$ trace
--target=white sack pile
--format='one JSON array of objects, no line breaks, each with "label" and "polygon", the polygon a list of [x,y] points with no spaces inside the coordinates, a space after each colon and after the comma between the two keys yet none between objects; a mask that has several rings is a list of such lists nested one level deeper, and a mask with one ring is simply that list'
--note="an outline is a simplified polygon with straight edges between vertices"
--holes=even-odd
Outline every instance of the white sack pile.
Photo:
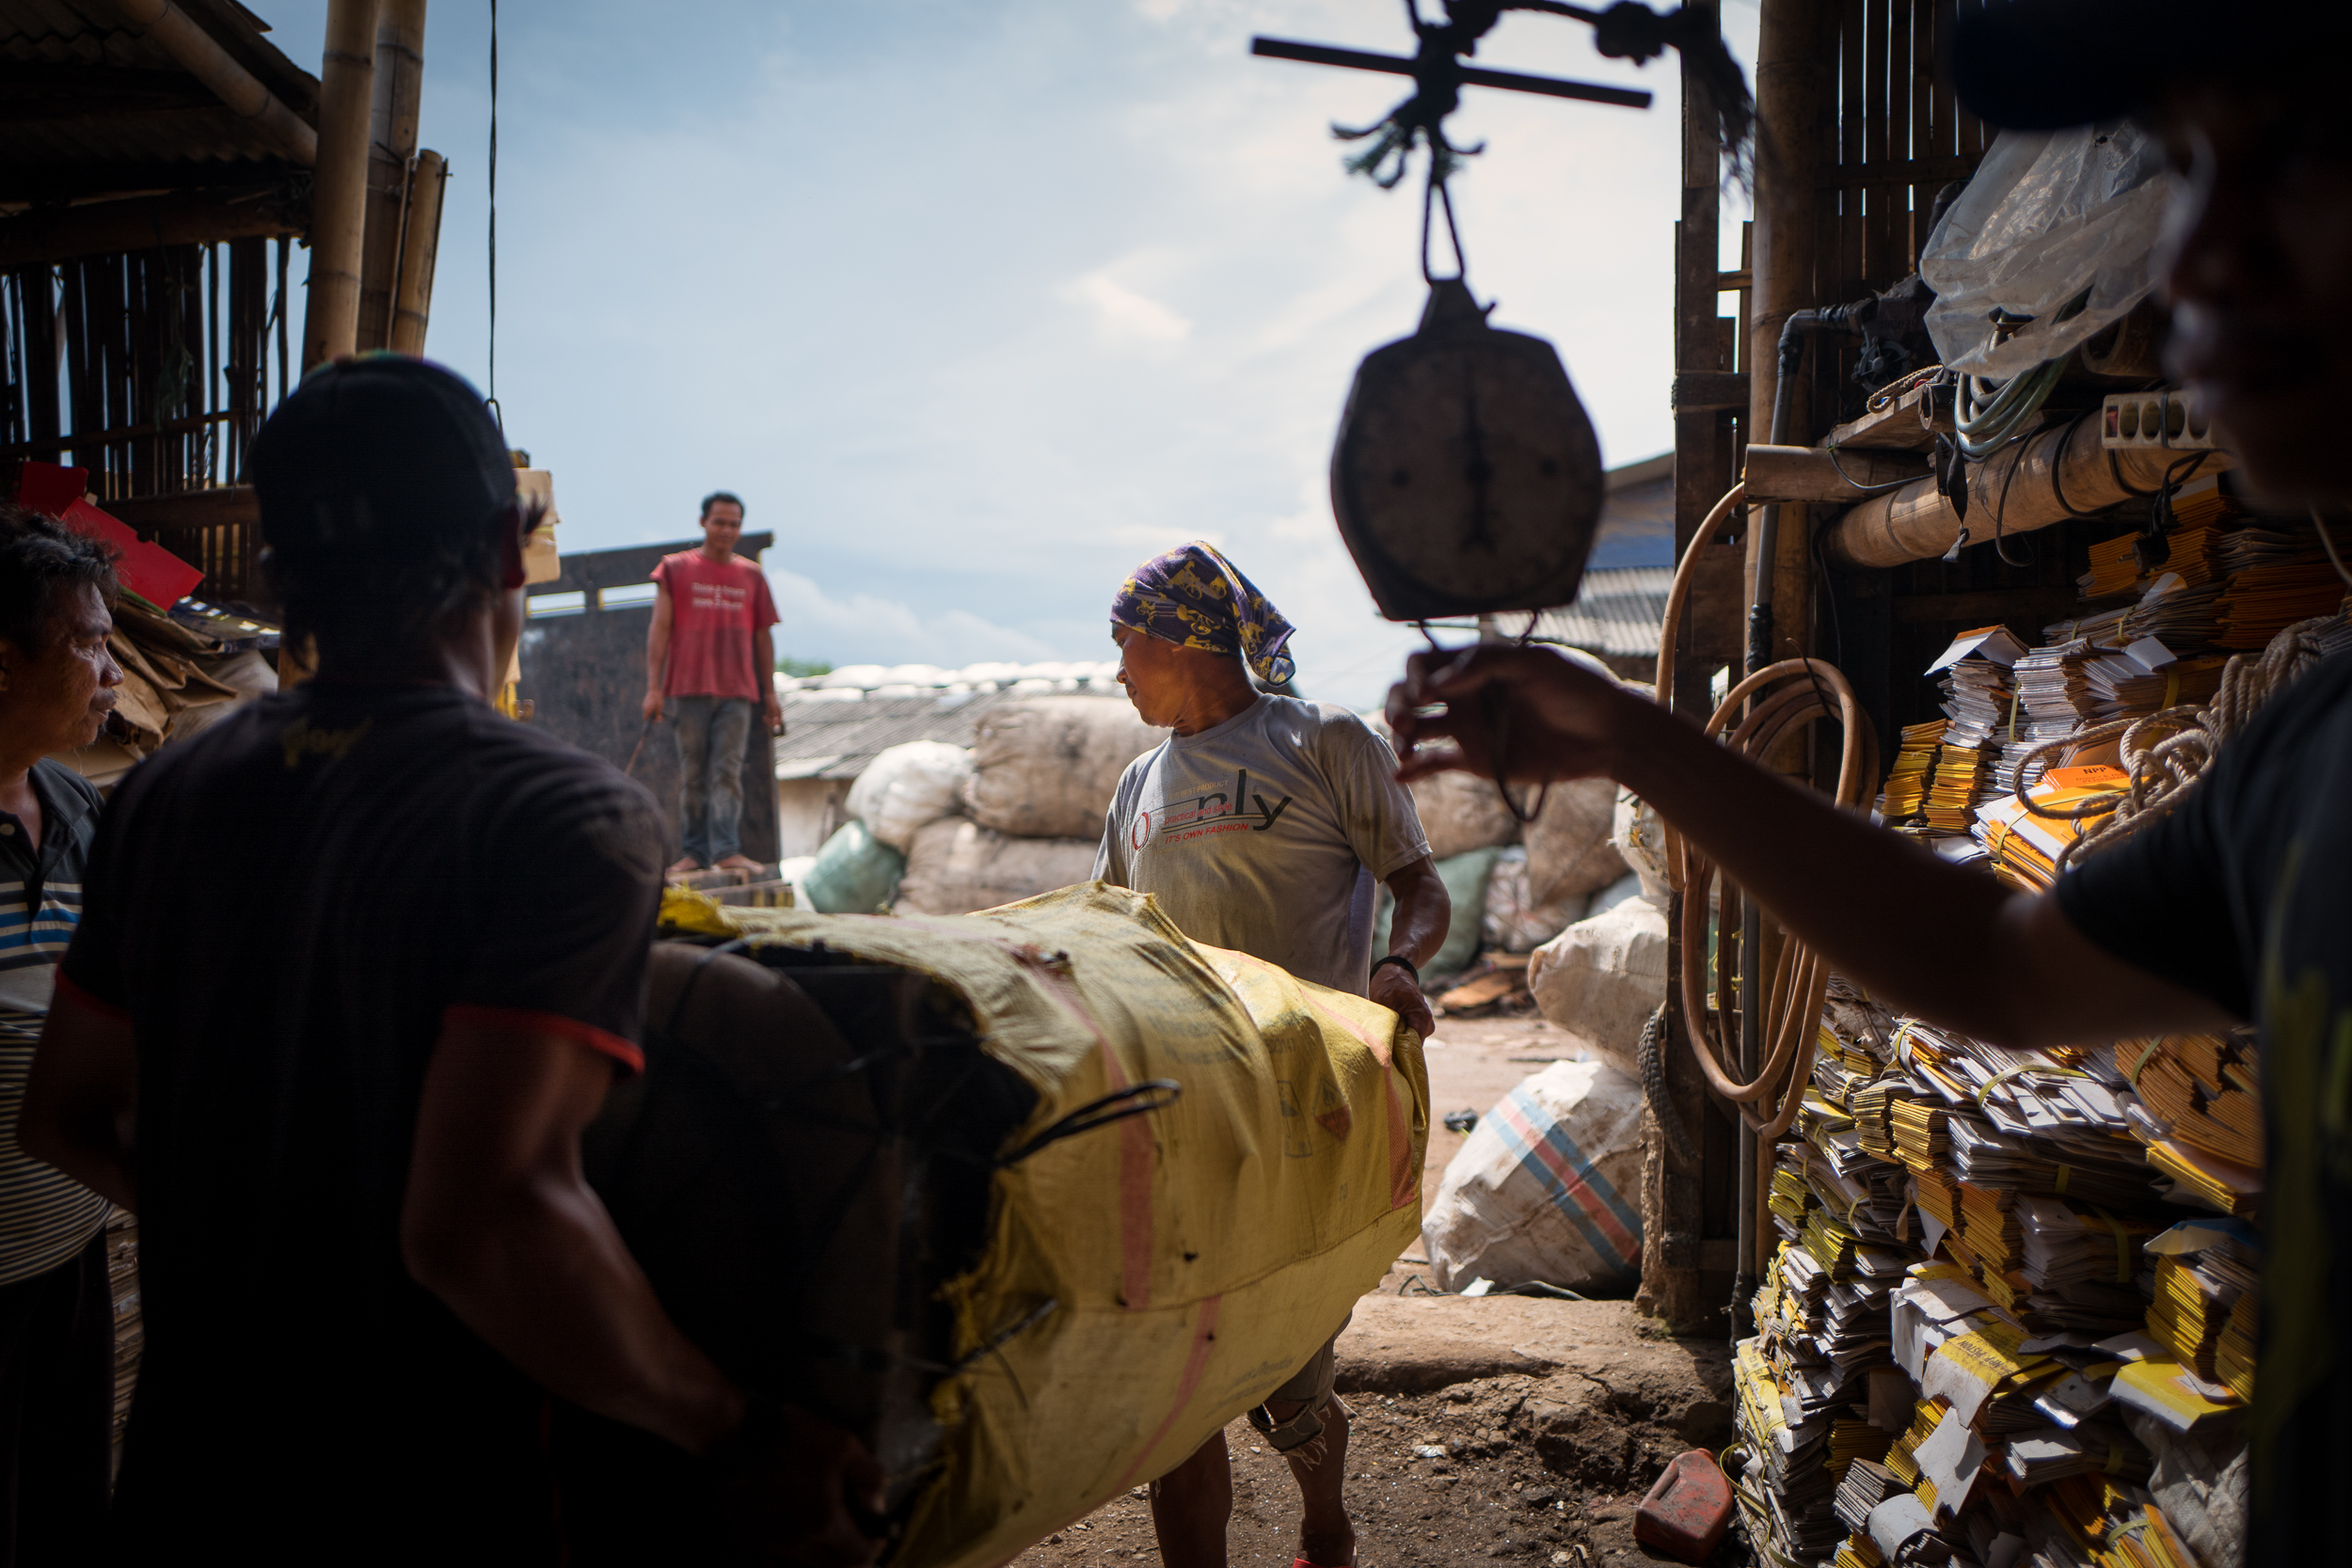
[{"label": "white sack pile", "polygon": [[940,915],[962,914],[1015,902],[1089,879],[1099,840],[1068,838],[1021,838],[1002,833],[963,818],[943,818],[924,828],[914,838],[894,907],[906,912]]},{"label": "white sack pile", "polygon": [[1572,1041],[1595,1058],[1626,1074],[1638,1077],[1638,1037],[1650,1015],[1665,998],[1667,927],[1664,911],[1645,897],[1634,897],[1574,925],[1532,954],[1528,985],[1543,1016],[1571,1037]]},{"label": "white sack pile", "polygon": [[977,722],[973,752],[974,772],[961,792],[968,814],[981,826],[1021,838],[1082,840],[1098,845],[1119,779],[1129,763],[1162,741],[1166,733],[1144,724],[1128,702],[1102,697],[1055,695],[1005,704],[987,711]]}]

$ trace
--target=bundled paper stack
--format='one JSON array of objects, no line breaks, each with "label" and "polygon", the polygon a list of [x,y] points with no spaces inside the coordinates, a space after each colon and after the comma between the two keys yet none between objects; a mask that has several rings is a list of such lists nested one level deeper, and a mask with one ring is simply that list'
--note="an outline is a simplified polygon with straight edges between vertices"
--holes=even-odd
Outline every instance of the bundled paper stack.
[{"label": "bundled paper stack", "polygon": [[2216,1376],[2242,1401],[2251,1403],[2253,1396],[2259,1318],[2259,1291],[2249,1287],[2238,1296],[2216,1350]]},{"label": "bundled paper stack", "polygon": [[2219,603],[2221,626],[2215,641],[2221,648],[2249,652],[2262,650],[2278,632],[2299,620],[2338,613],[2345,595],[2345,583],[2325,561],[2315,564],[2252,567],[2231,576]]},{"label": "bundled paper stack", "polygon": [[2020,1433],[2009,1443],[2004,1465],[2016,1483],[2024,1488],[2042,1485],[2074,1475],[2099,1475],[2137,1481],[2145,1481],[2152,1467],[2147,1450],[2121,1427],[2104,1422],[2083,1422],[2072,1429],[2051,1426]]},{"label": "bundled paper stack", "polygon": [[1893,1441],[1896,1434],[1880,1432],[1881,1446],[1878,1457],[1865,1455],[1854,1458],[1844,1474],[1833,1506],[1839,1520],[1851,1532],[1867,1540],[1869,1513],[1888,1497],[1910,1489],[1880,1460]]},{"label": "bundled paper stack", "polygon": [[2257,1288],[2257,1256],[2249,1230],[2230,1221],[2187,1221],[2172,1227],[2149,1243],[2157,1253],[2155,1295],[2147,1312],[2147,1333],[2177,1359],[2208,1382],[2221,1382],[2217,1355],[2239,1298]]},{"label": "bundled paper stack", "polygon": [[2259,1071],[2250,1031],[2227,1036],[2192,1036],[2118,1043],[2113,1049],[2114,1061],[2157,1117],[2169,1124],[2171,1136],[2240,1165],[2260,1166],[2264,1152]]},{"label": "bundled paper stack", "polygon": [[[1985,845],[1997,875],[2010,885],[2035,892],[2045,891],[2055,879],[2055,860],[2068,843],[2105,817],[2105,811],[2082,816],[2038,816],[2011,796],[1993,801],[1979,813],[1975,836]],[[2117,768],[2095,765],[2053,769],[2027,791],[2027,800],[2049,810],[2077,809],[2117,795],[2128,785],[2129,777]]]},{"label": "bundled paper stack", "polygon": [[2088,551],[2089,570],[2075,580],[2084,599],[2108,598],[2142,587],[2169,573],[2190,587],[2210,581],[2224,569],[2220,544],[2229,536],[2221,525],[2233,510],[2208,479],[2205,489],[2192,497],[2186,489],[2175,498],[2173,507],[2174,527],[2162,536],[2151,536],[2139,530],[2091,545]]},{"label": "bundled paper stack", "polygon": [[1924,1171],[1937,1164],[1948,1153],[1949,1144],[1946,1126],[1950,1114],[1939,1105],[1916,1099],[1894,1103],[1890,1117],[1897,1158],[1915,1171]]},{"label": "bundled paper stack", "polygon": [[1903,727],[1899,733],[1899,749],[1876,808],[1884,823],[1901,826],[1916,816],[1923,806],[1934,769],[1940,737],[1948,726],[1948,721],[1938,720]]}]

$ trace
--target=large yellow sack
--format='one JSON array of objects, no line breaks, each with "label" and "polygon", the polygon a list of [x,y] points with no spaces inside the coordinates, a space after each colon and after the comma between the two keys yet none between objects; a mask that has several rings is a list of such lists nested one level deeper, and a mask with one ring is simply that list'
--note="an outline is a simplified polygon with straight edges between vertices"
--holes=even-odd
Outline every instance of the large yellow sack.
[{"label": "large yellow sack", "polygon": [[[893,1568],[995,1564],[1133,1485],[1163,1474],[1297,1370],[1418,1234],[1429,1092],[1419,1039],[1384,1007],[1300,981],[1260,959],[1188,942],[1147,896],[1092,882],[977,915],[874,917],[732,908],[673,893],[664,915],[688,928],[835,951],[923,972],[953,989],[973,1011],[986,1051],[1035,1088],[1040,1100],[1015,1148],[1075,1109],[1130,1084],[1171,1078],[1184,1086],[1173,1105],[1053,1144],[993,1175],[996,1217],[980,1265],[947,1289],[957,1314],[956,1370],[938,1384],[931,1404],[946,1434],[943,1469],[913,1509]],[[962,1367],[963,1358],[1033,1315],[1031,1324]]]}]

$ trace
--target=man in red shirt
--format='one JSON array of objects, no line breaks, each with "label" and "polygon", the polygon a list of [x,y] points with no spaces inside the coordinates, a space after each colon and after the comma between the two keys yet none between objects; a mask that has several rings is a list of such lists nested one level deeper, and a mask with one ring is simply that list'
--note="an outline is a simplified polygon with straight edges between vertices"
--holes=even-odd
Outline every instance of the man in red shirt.
[{"label": "man in red shirt", "polygon": [[771,629],[779,620],[763,573],[734,554],[745,514],[739,497],[716,491],[702,501],[703,546],[664,557],[652,576],[659,590],[649,634],[644,717],[650,722],[669,714],[676,724],[681,765],[679,822],[683,854],[668,870],[673,877],[703,869],[757,870],[757,863],[740,853],[741,771],[753,708],[756,704],[772,734],[782,734],[782,714],[773,683],[774,663]]}]

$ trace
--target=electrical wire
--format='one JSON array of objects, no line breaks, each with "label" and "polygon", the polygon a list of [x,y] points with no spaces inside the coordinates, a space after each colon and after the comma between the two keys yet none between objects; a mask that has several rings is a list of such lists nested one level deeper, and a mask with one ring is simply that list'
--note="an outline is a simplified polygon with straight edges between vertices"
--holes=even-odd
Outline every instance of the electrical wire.
[{"label": "electrical wire", "polygon": [[497,286],[496,227],[497,212],[499,56],[498,42],[498,0],[489,0],[490,34],[489,63],[489,118],[487,164],[488,201],[487,257],[488,312],[487,402],[497,407],[496,378],[496,307]]}]

